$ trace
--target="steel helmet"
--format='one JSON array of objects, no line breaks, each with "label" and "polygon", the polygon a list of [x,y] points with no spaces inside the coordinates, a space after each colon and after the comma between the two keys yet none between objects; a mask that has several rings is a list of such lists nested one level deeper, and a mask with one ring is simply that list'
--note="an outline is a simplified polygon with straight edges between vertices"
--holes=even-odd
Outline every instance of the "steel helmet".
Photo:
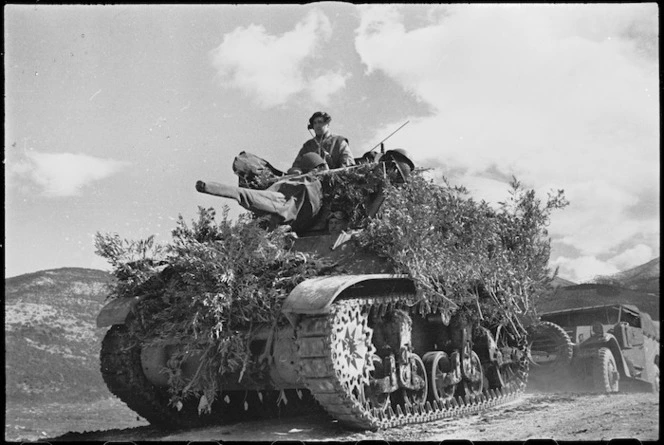
[{"label": "steel helmet", "polygon": [[303,173],[309,172],[323,165],[327,166],[326,162],[321,156],[314,152],[310,152],[303,155],[301,159],[300,164]]},{"label": "steel helmet", "polygon": [[388,160],[393,160],[397,162],[405,162],[409,166],[411,171],[415,169],[415,165],[410,158],[406,150],[402,148],[398,148],[396,149],[389,150],[384,153],[380,159],[381,162],[390,161]]}]

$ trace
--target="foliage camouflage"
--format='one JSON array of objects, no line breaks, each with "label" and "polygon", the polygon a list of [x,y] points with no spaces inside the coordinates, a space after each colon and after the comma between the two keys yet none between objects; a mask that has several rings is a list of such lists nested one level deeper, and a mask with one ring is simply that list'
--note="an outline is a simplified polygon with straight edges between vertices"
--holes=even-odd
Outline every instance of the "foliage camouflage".
[{"label": "foliage camouflage", "polygon": [[[218,389],[218,376],[237,372],[245,380],[265,369],[263,360],[252,363],[247,345],[253,331],[260,323],[275,326],[286,322],[278,316],[282,303],[297,284],[310,277],[344,273],[340,267],[312,254],[292,251],[290,233],[282,227],[272,231],[266,230],[265,220],[249,214],[241,215],[237,222],[230,222],[226,206],[221,221],[216,223],[214,210],[199,208],[199,216],[190,229],[180,215],[169,245],[156,245],[153,237],[138,242],[123,240],[116,234],[96,235],[97,253],[110,262],[119,281],[109,297],[118,298],[145,295],[138,307],[139,321],[131,324],[138,339],[148,344],[175,343],[184,345],[169,363],[171,402],[176,404],[187,396],[205,397],[210,406]],[[485,320],[484,325],[504,324],[522,332],[517,317],[533,312],[532,300],[552,276],[547,268],[550,246],[546,230],[552,210],[567,205],[561,190],[543,203],[514,179],[508,200],[495,209],[484,202],[475,202],[463,188],[435,184],[416,171],[406,183],[399,183],[379,166],[372,165],[321,175],[325,203],[332,211],[343,210],[351,221],[351,226],[364,229],[352,239],[357,245],[389,260],[397,273],[408,273],[415,281],[420,294],[419,310],[425,312],[437,309],[448,315],[460,311],[469,318]],[[188,354],[202,354],[201,365],[191,381],[182,380],[179,366]],[[380,193],[386,196],[378,218],[366,218],[367,206]]]},{"label": "foliage camouflage", "polygon": [[392,262],[396,272],[409,274],[422,290],[421,311],[426,312],[433,308],[449,313],[461,309],[472,319],[485,319],[485,324],[519,324],[515,316],[534,314],[533,298],[542,292],[552,277],[547,267],[550,251],[550,244],[546,228],[552,210],[565,207],[567,203],[561,190],[550,196],[544,206],[532,190],[525,190],[515,178],[512,182],[508,201],[499,203],[497,211],[483,201],[475,202],[464,187],[439,186],[416,174],[406,184],[387,187],[381,217],[370,220],[358,237],[359,244]]},{"label": "foliage camouflage", "polygon": [[[235,225],[228,217],[228,207],[224,208],[222,221],[215,223],[215,210],[199,208],[199,219],[188,228],[181,215],[168,246],[157,246],[152,237],[145,241],[129,242],[114,235],[96,235],[97,253],[106,258],[114,265],[118,283],[110,298],[144,295],[148,297],[139,302],[137,313],[141,314],[140,323],[133,325],[136,337],[146,344],[169,343],[173,341],[186,345],[175,357],[170,367],[170,382],[174,403],[191,393],[204,394],[212,402],[217,388],[216,377],[220,374],[245,372],[250,365],[246,342],[259,323],[276,323],[283,300],[295,286],[305,279],[325,272],[326,262],[304,253],[290,251],[287,247],[289,240],[284,230],[265,231],[262,227],[262,221],[243,214]],[[188,386],[181,378],[179,363],[194,353],[201,354],[204,368]]]}]

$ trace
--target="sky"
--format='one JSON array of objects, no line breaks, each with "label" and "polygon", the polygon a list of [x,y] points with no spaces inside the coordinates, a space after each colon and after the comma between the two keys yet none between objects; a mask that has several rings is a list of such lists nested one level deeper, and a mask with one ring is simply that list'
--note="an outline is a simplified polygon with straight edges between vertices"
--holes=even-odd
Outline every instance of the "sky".
[{"label": "sky", "polygon": [[113,233],[136,241],[154,234],[157,242],[168,243],[179,215],[191,223],[200,207],[230,208],[233,218],[245,211],[232,201],[196,192],[197,179],[237,185],[231,162],[242,151],[254,153],[285,172],[308,137],[307,120],[319,109],[332,115],[331,132],[347,137],[357,158],[405,123],[409,123],[386,141],[386,148],[405,148],[418,166],[432,168],[430,175],[470,189],[471,196],[494,204],[506,198],[513,175],[545,201],[548,193],[562,188],[571,205],[550,215],[551,268],[559,268],[559,276],[577,283],[625,270],[659,257],[660,145],[658,10],[657,3],[611,4],[358,5],[326,1],[304,5],[6,5],[4,11],[5,132],[5,277],[66,266],[112,270],[108,262],[95,254],[94,233]]}]

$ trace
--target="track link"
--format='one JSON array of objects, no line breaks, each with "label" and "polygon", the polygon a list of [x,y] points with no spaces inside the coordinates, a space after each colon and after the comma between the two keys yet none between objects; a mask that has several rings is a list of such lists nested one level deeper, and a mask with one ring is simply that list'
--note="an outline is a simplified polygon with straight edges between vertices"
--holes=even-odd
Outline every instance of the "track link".
[{"label": "track link", "polygon": [[[517,377],[498,390],[484,390],[480,396],[458,397],[449,401],[438,401],[415,404],[391,404],[385,409],[378,409],[366,398],[364,389],[369,382],[369,377],[373,367],[371,357],[374,352],[371,342],[372,329],[367,326],[369,308],[375,304],[387,305],[386,311],[398,306],[413,304],[408,296],[398,297],[393,296],[387,299],[372,298],[336,301],[330,314],[317,316],[305,316],[298,325],[297,341],[300,364],[298,372],[315,398],[329,414],[351,429],[376,430],[470,415],[514,399],[525,390],[525,380]],[[527,376],[525,370],[522,375]]]}]

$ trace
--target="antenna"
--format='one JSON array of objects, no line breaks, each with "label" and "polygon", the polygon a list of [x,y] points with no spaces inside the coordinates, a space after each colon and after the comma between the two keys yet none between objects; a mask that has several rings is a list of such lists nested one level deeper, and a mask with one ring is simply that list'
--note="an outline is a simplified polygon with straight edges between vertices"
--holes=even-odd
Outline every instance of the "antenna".
[{"label": "antenna", "polygon": [[369,154],[371,152],[380,146],[381,148],[381,152],[385,151],[384,150],[384,146],[383,143],[402,128],[407,124],[410,122],[408,121],[407,121],[381,141],[378,144],[368,151]]}]

